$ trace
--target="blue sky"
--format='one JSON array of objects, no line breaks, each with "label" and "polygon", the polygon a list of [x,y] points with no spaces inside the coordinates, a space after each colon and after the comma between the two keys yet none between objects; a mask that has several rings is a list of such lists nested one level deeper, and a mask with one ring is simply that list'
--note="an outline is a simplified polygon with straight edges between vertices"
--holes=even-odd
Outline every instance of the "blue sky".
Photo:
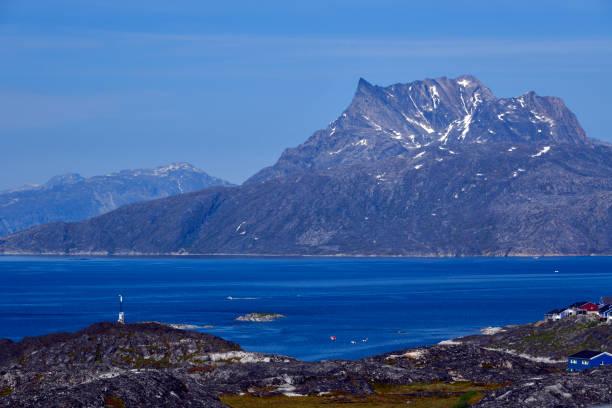
[{"label": "blue sky", "polygon": [[400,1],[396,0],[222,1],[0,0],[0,189],[41,182],[58,173],[77,172],[89,176],[126,168],[149,167],[175,161],[188,161],[217,176],[239,183],[278,158],[284,148],[296,145],[337,117],[350,101],[360,76],[381,85],[439,76],[476,75],[499,96],[515,96],[530,90],[563,98],[591,137],[612,141],[612,117],[610,113],[612,89],[612,2],[601,0]]}]

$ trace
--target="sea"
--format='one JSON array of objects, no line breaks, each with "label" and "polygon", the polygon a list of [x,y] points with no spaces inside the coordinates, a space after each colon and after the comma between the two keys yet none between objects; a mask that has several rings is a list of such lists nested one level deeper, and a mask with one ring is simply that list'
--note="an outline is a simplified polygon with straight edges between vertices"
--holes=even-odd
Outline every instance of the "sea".
[{"label": "sea", "polygon": [[[118,296],[123,295],[126,322],[153,321],[197,326],[196,330],[213,334],[238,343],[247,351],[281,354],[309,361],[332,359],[354,359],[407,348],[434,344],[444,340],[477,333],[484,328],[538,321],[548,310],[584,300],[597,301],[602,296],[612,296],[612,257],[470,258],[214,258],[122,258],[0,257],[0,338],[19,339],[48,333],[76,331],[96,322],[116,321],[119,307]],[[238,316],[254,312],[283,314],[284,318],[265,323],[236,321]]]}]

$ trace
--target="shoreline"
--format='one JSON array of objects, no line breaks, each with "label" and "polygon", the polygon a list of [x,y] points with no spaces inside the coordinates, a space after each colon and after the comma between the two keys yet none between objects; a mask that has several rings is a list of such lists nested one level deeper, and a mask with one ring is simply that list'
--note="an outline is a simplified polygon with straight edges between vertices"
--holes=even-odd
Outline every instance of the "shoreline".
[{"label": "shoreline", "polygon": [[0,258],[19,257],[46,258],[80,258],[84,257],[91,258],[126,258],[130,259],[147,258],[190,259],[205,259],[226,258],[249,259],[257,258],[284,259],[318,258],[327,259],[440,259],[524,259],[530,258],[535,259],[544,258],[548,259],[557,258],[605,258],[612,257],[612,254],[531,254],[525,253],[501,255],[452,255],[418,254],[393,255],[389,254],[276,254],[224,253],[191,253],[187,254],[169,253],[152,253],[120,252],[111,254],[99,252],[78,252],[69,254],[56,252],[41,253],[25,252],[0,252]]},{"label": "shoreline", "polygon": [[[330,359],[306,360],[287,354],[264,352],[253,350],[242,350],[246,353],[271,356],[282,358],[289,358],[300,362],[316,364],[326,362],[357,362],[363,360],[392,356],[396,353],[401,353],[395,357],[398,357],[407,352],[430,349],[441,346],[446,347],[459,346],[471,344],[461,340],[480,337],[485,338],[495,336],[484,332],[488,327],[484,327],[474,332],[457,337],[446,339],[433,343],[427,343],[399,348],[387,351],[370,354],[361,357],[353,358],[334,358]],[[235,342],[208,331],[209,327],[186,323],[174,323],[155,321],[138,321],[131,323],[126,323],[125,326],[155,325],[162,326],[169,329],[188,333],[203,334],[216,337],[229,342]],[[7,341],[17,344],[34,339],[61,336],[71,336],[82,332],[91,326],[104,325],[117,326],[118,323],[111,321],[97,321],[72,331],[54,331],[47,333],[38,334],[19,337],[18,339],[6,338],[0,338],[0,342]],[[531,326],[542,322],[530,322],[494,327],[502,331],[506,331],[513,328]],[[510,350],[496,349],[490,350],[509,354],[528,359],[535,359],[540,358],[537,356],[530,356],[520,355]],[[559,364],[550,362],[538,361],[547,364]]]},{"label": "shoreline", "polygon": [[[550,323],[544,320],[528,322],[508,324],[501,326],[494,326],[483,327],[473,332],[431,343],[416,344],[386,351],[373,353],[354,358],[326,358],[314,360],[303,359],[287,354],[282,354],[274,352],[265,352],[253,350],[244,350],[244,352],[254,354],[272,356],[280,358],[288,358],[306,363],[318,364],[331,361],[338,362],[349,362],[354,363],[360,361],[394,355],[399,352],[401,356],[406,352],[425,350],[442,347],[466,346],[479,344],[475,339],[492,340],[499,335],[528,328],[533,328]],[[155,321],[137,321],[126,325],[147,325],[152,324],[183,332],[201,334],[217,337],[229,342],[235,342],[208,331],[212,326],[187,323],[175,323]],[[0,342],[7,341],[17,344],[27,340],[51,336],[74,335],[81,332],[90,326],[102,324],[109,325],[118,325],[113,321],[101,321],[91,323],[84,327],[71,331],[55,331],[47,333],[19,337],[18,339],[8,338],[0,338]],[[556,365],[563,363],[563,361],[553,359],[546,356],[539,356],[534,354],[522,353],[511,349],[487,347],[483,345],[487,342],[480,345],[483,349],[511,355],[543,364]]]},{"label": "shoreline", "polygon": [[[149,323],[95,323],[72,333],[59,333],[29,338],[17,343],[0,340],[0,369],[4,370],[4,376],[0,376],[0,406],[27,406],[43,408],[48,401],[55,401],[58,406],[99,406],[101,400],[121,403],[115,407],[134,406],[168,407],[204,406],[213,408],[279,406],[312,408],[322,406],[405,406],[413,403],[415,407],[436,406],[445,407],[512,408],[519,406],[542,407],[561,406],[575,408],[612,402],[612,367],[599,367],[576,373],[567,373],[563,360],[587,338],[600,338],[599,348],[612,348],[611,325],[581,325],[582,318],[557,322],[534,323],[482,329],[481,334],[458,337],[455,343],[406,348],[356,359],[343,359],[309,362],[274,353],[260,353],[244,350],[239,344],[208,333],[174,328],[167,324]],[[553,346],[549,341],[523,343],[534,331],[560,337],[561,343]],[[503,346],[518,344],[515,339],[535,353],[522,353]],[[573,335],[566,336],[568,327]]]}]

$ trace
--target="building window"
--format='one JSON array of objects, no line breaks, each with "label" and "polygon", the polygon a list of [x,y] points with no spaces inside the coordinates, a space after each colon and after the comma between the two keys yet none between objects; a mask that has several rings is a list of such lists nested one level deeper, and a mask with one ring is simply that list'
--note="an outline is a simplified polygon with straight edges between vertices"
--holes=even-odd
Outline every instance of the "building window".
[{"label": "building window", "polygon": [[577,364],[577,360],[572,359],[571,361],[570,359],[570,363],[573,364]]},{"label": "building window", "polygon": [[583,366],[584,365],[588,365],[590,363],[587,361],[582,361]]}]

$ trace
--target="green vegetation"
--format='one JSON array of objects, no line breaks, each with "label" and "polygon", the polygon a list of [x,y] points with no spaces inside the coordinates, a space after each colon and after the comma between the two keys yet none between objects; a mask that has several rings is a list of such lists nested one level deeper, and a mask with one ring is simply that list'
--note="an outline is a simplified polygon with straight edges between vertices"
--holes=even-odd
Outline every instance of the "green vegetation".
[{"label": "green vegetation", "polygon": [[14,391],[12,387],[8,386],[7,387],[1,388],[0,391],[0,397],[6,397],[10,396],[13,392]]},{"label": "green vegetation", "polygon": [[464,394],[460,396],[459,401],[452,407],[455,408],[468,408],[474,403],[482,399],[482,396],[476,391],[469,391]]},{"label": "green vegetation", "polygon": [[102,363],[102,354],[101,345],[99,344],[96,345],[95,358],[95,363],[99,363],[98,364]]},{"label": "green vegetation", "polygon": [[133,365],[135,369],[150,368],[159,369],[168,368],[171,366],[170,361],[170,356],[166,354],[160,360],[150,359],[144,358],[140,356],[135,359]]},{"label": "green vegetation", "polygon": [[515,351],[532,355],[551,357],[561,359],[569,355],[584,349],[605,350],[612,344],[609,334],[609,326],[593,318],[586,316],[568,317],[559,322],[539,324],[526,329],[520,329],[513,333],[506,333],[488,345],[498,348],[510,348]]},{"label": "green vegetation", "polygon": [[222,402],[233,408],[262,408],[270,406],[292,408],[340,408],[349,406],[353,408],[379,407],[386,408],[406,407],[408,403],[411,408],[467,408],[481,400],[484,396],[484,392],[498,388],[498,385],[492,385],[476,384],[468,382],[459,382],[455,383],[424,383],[405,385],[386,385],[378,384],[374,385],[374,394],[365,396],[358,396],[338,393],[319,396],[289,397],[274,395],[276,396],[259,397],[251,395],[226,395],[221,398]]},{"label": "green vegetation", "polygon": [[470,391],[484,391],[493,390],[500,387],[496,384],[481,384],[465,381],[460,382],[446,383],[442,382],[422,383],[415,383],[404,385],[388,385],[378,384],[374,385],[375,392],[381,394],[396,394],[449,393],[462,393]]}]

